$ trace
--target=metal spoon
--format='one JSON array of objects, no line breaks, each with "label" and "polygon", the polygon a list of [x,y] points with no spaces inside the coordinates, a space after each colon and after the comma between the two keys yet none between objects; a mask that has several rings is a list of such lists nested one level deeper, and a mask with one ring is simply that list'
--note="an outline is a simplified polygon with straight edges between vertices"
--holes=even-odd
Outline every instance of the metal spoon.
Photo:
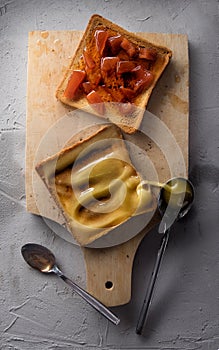
[{"label": "metal spoon", "polygon": [[192,184],[188,179],[180,178],[175,178],[168,181],[162,188],[159,195],[158,200],[158,207],[160,212],[162,216],[162,220],[159,228],[159,232],[164,234],[163,236],[159,250],[157,254],[157,257],[154,268],[149,285],[147,290],[138,321],[136,329],[136,334],[141,334],[145,322],[148,315],[149,308],[151,304],[153,294],[155,285],[161,264],[167,245],[169,238],[170,228],[174,222],[178,219],[180,219],[186,215],[190,209],[193,203],[194,199],[194,188]]},{"label": "metal spoon", "polygon": [[28,243],[21,248],[21,252],[25,261],[32,267],[44,273],[54,273],[58,276],[70,286],[72,287],[75,292],[79,295],[92,306],[109,320],[117,326],[121,320],[115,315],[104,305],[99,301],[75,283],[65,276],[56,264],[55,257],[53,253],[48,249],[44,246],[32,243]]}]

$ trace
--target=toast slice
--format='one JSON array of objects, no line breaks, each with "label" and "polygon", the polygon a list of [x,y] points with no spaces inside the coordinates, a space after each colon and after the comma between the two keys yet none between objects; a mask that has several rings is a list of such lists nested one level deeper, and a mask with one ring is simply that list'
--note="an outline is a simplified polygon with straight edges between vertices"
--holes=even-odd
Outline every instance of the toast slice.
[{"label": "toast slice", "polygon": [[158,80],[168,64],[172,55],[172,53],[170,49],[152,43],[134,34],[129,32],[99,15],[95,14],[90,19],[86,29],[73,58],[56,92],[56,97],[66,105],[81,109],[85,109],[89,112],[108,119],[112,122],[119,125],[126,133],[133,133],[139,128],[143,115],[151,94],[156,85]]},{"label": "toast slice", "polygon": [[36,170],[48,189],[63,217],[67,228],[80,245],[85,246],[103,236],[115,228],[133,217],[142,213],[149,212],[155,209],[155,203],[154,198],[149,188],[144,188],[141,182],[141,178],[131,163],[127,149],[120,130],[116,125],[113,124],[97,125],[95,132],[92,127],[92,133],[75,143],[69,145],[56,154],[42,161],[36,165]]}]

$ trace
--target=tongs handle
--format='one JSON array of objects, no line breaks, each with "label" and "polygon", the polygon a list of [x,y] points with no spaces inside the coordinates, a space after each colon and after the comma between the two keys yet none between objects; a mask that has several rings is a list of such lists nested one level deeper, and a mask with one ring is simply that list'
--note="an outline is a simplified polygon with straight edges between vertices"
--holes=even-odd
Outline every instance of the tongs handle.
[{"label": "tongs handle", "polygon": [[163,236],[160,247],[158,251],[156,260],[154,268],[147,291],[145,297],[140,313],[136,329],[136,334],[141,334],[145,322],[148,314],[149,308],[151,304],[152,299],[155,285],[163,257],[166,249],[169,238],[170,230],[168,229]]}]

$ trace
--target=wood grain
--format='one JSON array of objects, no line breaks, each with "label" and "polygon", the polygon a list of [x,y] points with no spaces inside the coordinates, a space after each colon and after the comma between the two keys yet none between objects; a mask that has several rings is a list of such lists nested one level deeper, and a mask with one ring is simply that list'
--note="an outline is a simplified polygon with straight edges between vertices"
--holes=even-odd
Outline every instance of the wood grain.
[{"label": "wood grain", "polygon": [[[28,52],[27,110],[26,127],[26,199],[27,211],[53,220],[63,225],[63,220],[43,184],[36,174],[34,169],[36,162],[58,151],[62,142],[54,137],[47,147],[42,147],[45,142],[45,135],[50,135],[50,129],[71,110],[55,99],[55,91],[82,36],[82,32],[74,31],[36,31],[29,33]],[[157,116],[159,120],[165,124],[181,150],[185,163],[184,174],[178,163],[173,151],[173,170],[170,166],[159,144],[149,138],[148,134],[137,133],[126,138],[139,145],[151,160],[157,172],[160,181],[166,181],[171,175],[178,176],[187,174],[188,168],[188,124],[189,102],[189,76],[188,43],[187,36],[179,34],[137,33],[152,42],[169,47],[173,53],[172,60],[159,81],[149,101],[148,110]],[[137,248],[145,234],[160,220],[156,214],[148,227],[130,240],[114,247],[103,249],[83,248],[87,274],[87,289],[108,306],[120,305],[128,302],[131,297],[131,278],[133,262]],[[110,280],[113,284],[113,288],[106,288],[105,283]],[[79,120],[75,119],[74,128],[80,130]],[[169,152],[171,157],[171,148]]]}]

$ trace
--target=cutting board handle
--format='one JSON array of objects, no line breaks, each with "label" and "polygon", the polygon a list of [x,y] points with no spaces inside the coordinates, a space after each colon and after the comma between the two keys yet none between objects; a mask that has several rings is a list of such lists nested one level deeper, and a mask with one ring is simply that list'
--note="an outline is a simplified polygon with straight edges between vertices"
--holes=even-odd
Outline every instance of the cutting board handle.
[{"label": "cutting board handle", "polygon": [[134,258],[139,245],[146,234],[148,232],[159,222],[159,215],[155,214],[148,226],[140,233],[125,243],[116,246],[105,248],[82,248],[85,260],[87,283],[87,291],[107,306],[116,306],[125,304],[129,302],[131,298],[132,272]]}]

